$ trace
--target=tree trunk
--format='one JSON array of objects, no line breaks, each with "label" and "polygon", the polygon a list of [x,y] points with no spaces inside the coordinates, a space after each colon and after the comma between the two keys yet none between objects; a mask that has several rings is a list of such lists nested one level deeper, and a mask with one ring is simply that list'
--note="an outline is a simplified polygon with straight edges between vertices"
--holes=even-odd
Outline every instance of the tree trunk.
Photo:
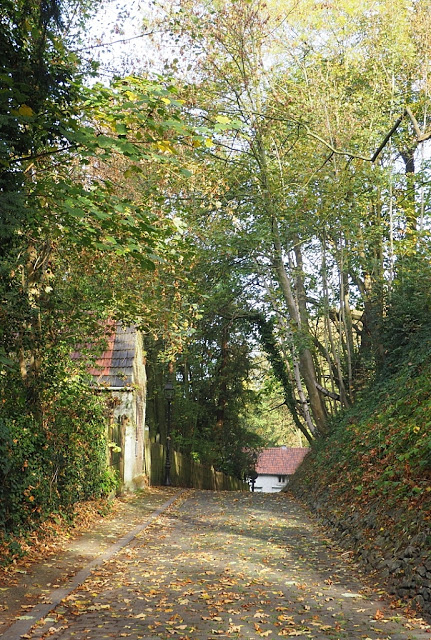
[{"label": "tree trunk", "polygon": [[292,354],[293,368],[293,376],[292,374],[287,351],[284,347],[284,343],[280,345],[280,351],[283,356],[283,358],[292,388],[296,387],[298,393],[299,403],[301,409],[301,413],[303,417],[308,429],[311,434],[315,435],[316,429],[311,417],[308,402],[304,390],[301,378],[299,362],[298,357],[296,356],[290,327],[283,326],[281,322],[278,323],[279,329],[282,333],[287,333],[287,340]]},{"label": "tree trunk", "polygon": [[[289,312],[291,323],[292,335],[296,339],[301,376],[304,380],[307,390],[312,414],[319,434],[324,434],[327,429],[327,418],[326,409],[316,385],[318,381],[311,351],[307,343],[312,340],[309,330],[308,321],[302,326],[300,311],[298,308],[288,275],[287,275],[283,260],[282,251],[278,228],[274,219],[273,221],[273,244],[274,250],[272,262],[274,271]],[[304,316],[304,310],[302,312]]]},{"label": "tree trunk", "polygon": [[229,348],[228,344],[229,334],[229,325],[225,324],[223,327],[222,332],[220,348],[221,348],[219,365],[217,373],[217,377],[220,382],[218,386],[219,390],[217,402],[216,417],[216,430],[218,437],[222,437],[225,421],[225,415],[228,398],[227,381],[227,371],[229,356]]},{"label": "tree trunk", "polygon": [[415,158],[414,156],[416,148],[416,144],[414,147],[401,152],[401,156],[404,162],[405,167],[406,183],[405,203],[404,207],[406,222],[406,229],[410,232],[417,232],[417,220],[416,197],[415,174]]}]

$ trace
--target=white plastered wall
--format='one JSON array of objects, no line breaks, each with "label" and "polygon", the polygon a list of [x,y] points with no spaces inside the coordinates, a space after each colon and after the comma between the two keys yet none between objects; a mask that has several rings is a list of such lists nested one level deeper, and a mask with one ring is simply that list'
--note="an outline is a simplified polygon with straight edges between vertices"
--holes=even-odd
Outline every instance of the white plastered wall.
[{"label": "white plastered wall", "polygon": [[137,437],[136,404],[137,404],[133,389],[113,392],[113,397],[117,399],[117,403],[114,409],[114,420],[119,421],[122,425],[123,436],[122,449],[122,457],[123,463],[122,467],[123,475],[122,482],[124,490],[133,488],[133,479],[142,473],[142,442]]},{"label": "white plastered wall", "polygon": [[259,492],[272,493],[281,491],[282,488],[285,487],[288,481],[288,476],[284,476],[285,480],[284,482],[279,482],[279,476],[273,475],[259,475],[255,483],[255,492]]}]

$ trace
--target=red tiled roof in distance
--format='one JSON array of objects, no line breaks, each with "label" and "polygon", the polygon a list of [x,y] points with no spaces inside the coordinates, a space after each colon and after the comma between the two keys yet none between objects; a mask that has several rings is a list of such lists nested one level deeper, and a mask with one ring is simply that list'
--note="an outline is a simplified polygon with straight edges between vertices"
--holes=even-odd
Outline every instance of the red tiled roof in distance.
[{"label": "red tiled roof in distance", "polygon": [[309,451],[309,448],[304,448],[275,447],[262,450],[259,455],[256,467],[256,472],[260,475],[292,475],[299,466]]}]

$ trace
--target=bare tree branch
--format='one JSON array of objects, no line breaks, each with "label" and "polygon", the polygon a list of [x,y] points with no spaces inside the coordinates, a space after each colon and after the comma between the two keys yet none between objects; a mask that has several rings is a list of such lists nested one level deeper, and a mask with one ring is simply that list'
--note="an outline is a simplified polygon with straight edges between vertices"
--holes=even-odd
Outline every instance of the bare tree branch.
[{"label": "bare tree branch", "polygon": [[324,395],[329,397],[337,401],[341,401],[340,395],[328,390],[319,384],[320,383],[315,382],[315,385],[318,390]]},{"label": "bare tree branch", "polygon": [[405,115],[406,109],[403,114],[399,117],[389,132],[385,137],[383,141],[374,154],[371,159],[371,162],[374,163],[384,148],[398,128],[402,121]]},{"label": "bare tree branch", "polygon": [[431,138],[431,131],[426,132],[422,132],[419,126],[418,122],[410,108],[406,107],[405,111],[408,115],[413,125],[417,138],[417,144],[421,143]]}]

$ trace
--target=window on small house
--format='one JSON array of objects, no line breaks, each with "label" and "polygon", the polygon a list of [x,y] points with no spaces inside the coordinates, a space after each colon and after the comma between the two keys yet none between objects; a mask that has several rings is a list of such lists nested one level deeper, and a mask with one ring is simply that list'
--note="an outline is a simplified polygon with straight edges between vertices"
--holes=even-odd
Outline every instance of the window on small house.
[{"label": "window on small house", "polygon": [[278,482],[280,483],[284,483],[286,479],[286,476],[285,475],[282,475],[278,476]]}]

